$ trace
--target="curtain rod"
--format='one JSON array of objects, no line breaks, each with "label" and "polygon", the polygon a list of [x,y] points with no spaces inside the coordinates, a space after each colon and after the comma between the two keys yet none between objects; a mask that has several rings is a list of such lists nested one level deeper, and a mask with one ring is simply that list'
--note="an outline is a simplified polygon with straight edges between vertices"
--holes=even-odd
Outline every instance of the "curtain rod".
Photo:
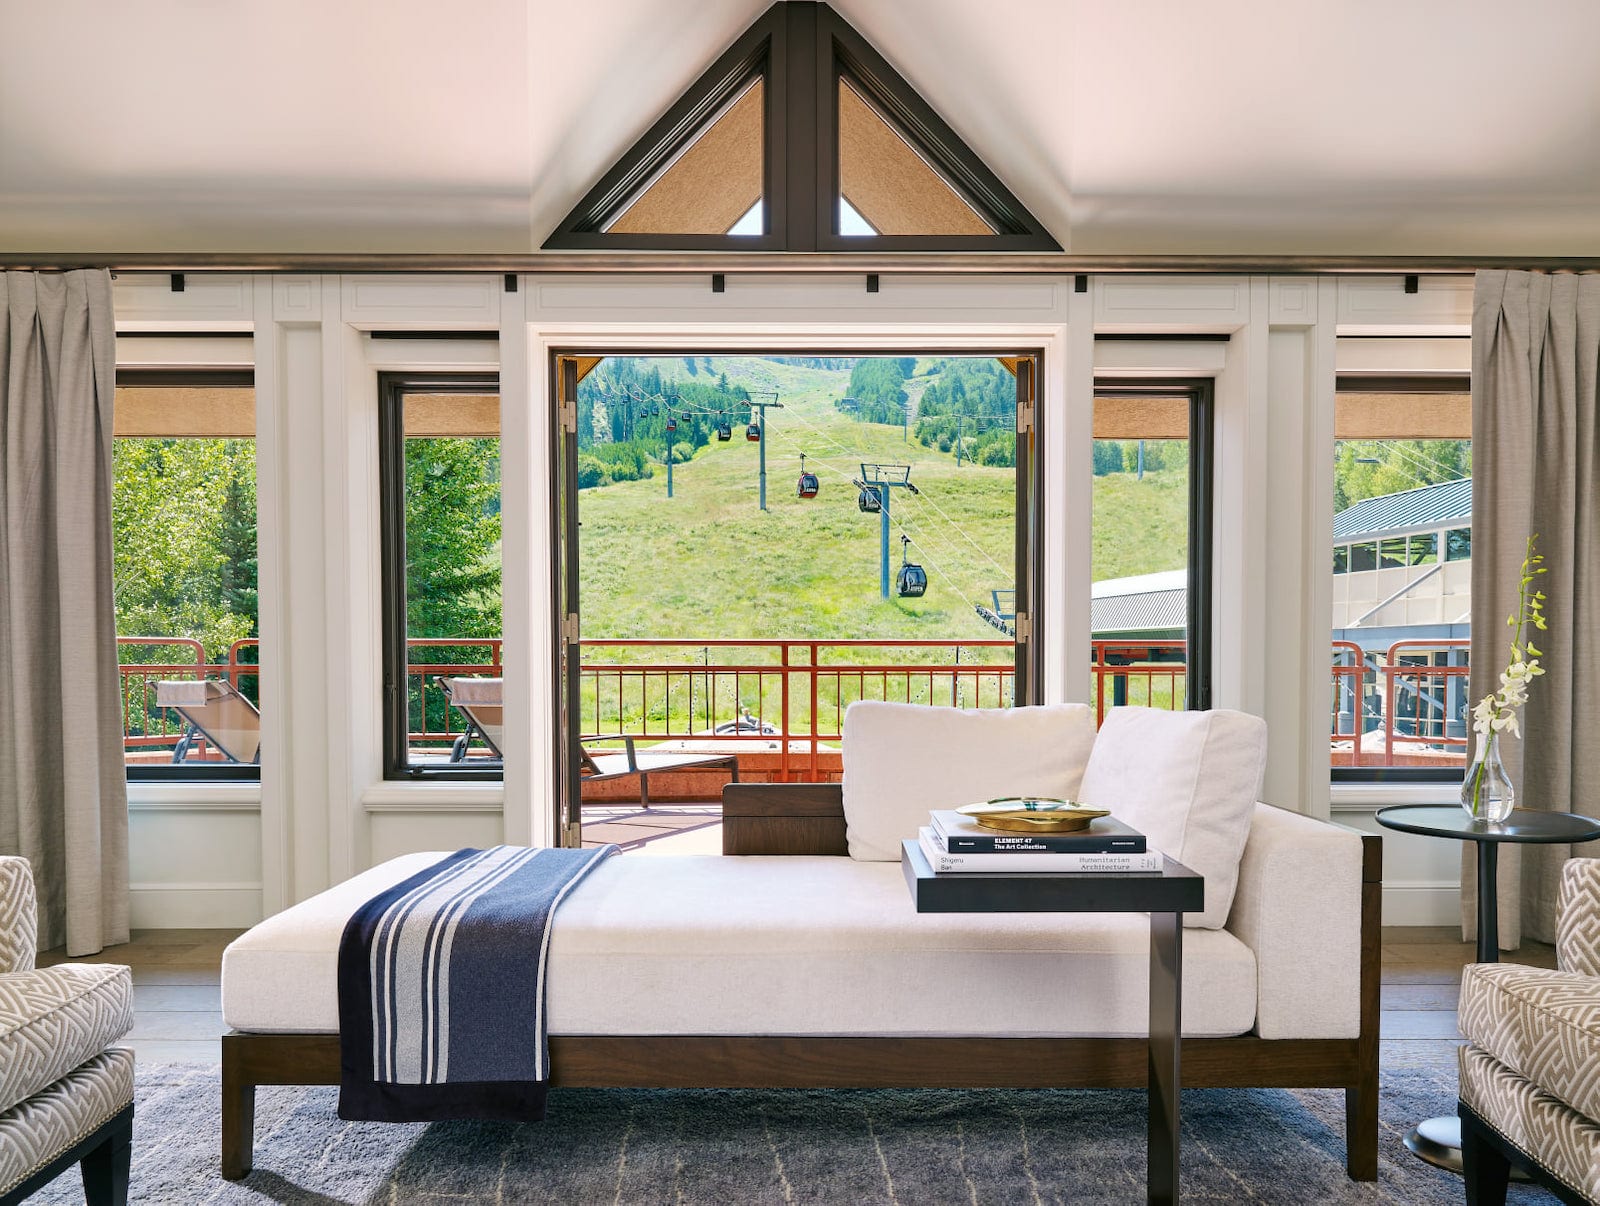
[{"label": "curtain rod", "polygon": [[1482,269],[1520,269],[1550,271],[1600,271],[1600,257],[1552,257],[1231,255],[1078,255],[1064,253],[907,252],[616,252],[452,253],[191,253],[171,252],[101,253],[0,252],[0,269],[52,271],[106,267],[113,271],[164,273],[480,273],[574,275],[613,273],[660,274],[723,273],[1019,275],[1222,274],[1316,275],[1320,274],[1463,275]]}]

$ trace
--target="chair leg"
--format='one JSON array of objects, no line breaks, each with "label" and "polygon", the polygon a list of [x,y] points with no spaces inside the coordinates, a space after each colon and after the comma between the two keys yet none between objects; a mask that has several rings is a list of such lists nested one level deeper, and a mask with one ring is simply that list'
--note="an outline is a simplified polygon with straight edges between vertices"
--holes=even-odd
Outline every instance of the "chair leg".
[{"label": "chair leg", "polygon": [[1510,1162],[1498,1146],[1488,1139],[1475,1119],[1462,1114],[1461,1124],[1463,1171],[1466,1206],[1505,1206],[1511,1169]]},{"label": "chair leg", "polygon": [[131,1158],[132,1116],[130,1112],[125,1121],[110,1132],[101,1143],[82,1158],[80,1165],[87,1206],[127,1206]]},{"label": "chair leg", "polygon": [[640,785],[641,809],[648,809],[650,805],[648,790],[648,775],[641,771],[639,775]]}]

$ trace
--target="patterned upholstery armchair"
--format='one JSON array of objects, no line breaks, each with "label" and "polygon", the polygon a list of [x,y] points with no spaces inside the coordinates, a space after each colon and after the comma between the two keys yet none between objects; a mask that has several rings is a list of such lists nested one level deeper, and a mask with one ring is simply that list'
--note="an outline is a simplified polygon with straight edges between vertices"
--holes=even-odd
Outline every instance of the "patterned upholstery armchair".
[{"label": "patterned upholstery armchair", "polygon": [[108,1046],[131,1030],[133,1019],[131,976],[128,967],[105,964],[68,964],[36,969],[36,898],[29,862],[21,858],[0,856],[0,1206],[21,1202],[75,1163],[81,1162],[86,1201],[92,1206],[123,1205],[127,1199],[133,1111],[133,1052]]},{"label": "patterned upholstery armchair", "polygon": [[1504,1203],[1511,1163],[1515,1163],[1567,1203],[1600,1202],[1600,859],[1572,859],[1563,868],[1557,952],[1560,971],[1503,964],[1472,964],[1464,970],[1459,1011],[1460,1028],[1469,1041],[1460,1050],[1460,1111],[1468,1206]]}]

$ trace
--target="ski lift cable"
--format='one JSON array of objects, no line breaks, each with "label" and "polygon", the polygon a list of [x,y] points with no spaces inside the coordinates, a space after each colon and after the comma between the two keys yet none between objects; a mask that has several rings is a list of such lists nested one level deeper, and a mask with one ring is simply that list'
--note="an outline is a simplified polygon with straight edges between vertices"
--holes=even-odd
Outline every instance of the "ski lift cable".
[{"label": "ski lift cable", "polygon": [[859,450],[850,448],[828,434],[795,411],[791,410],[786,417],[793,420],[807,428],[819,438],[839,449],[841,453],[854,458]]},{"label": "ski lift cable", "polygon": [[[958,547],[946,542],[942,536],[936,536],[937,529],[931,526],[925,530],[921,526],[917,528],[918,535],[914,536],[901,517],[897,516],[893,522],[901,534],[907,536],[920,551],[933,557],[935,565],[946,564],[953,566],[961,564],[963,560]],[[965,593],[951,584],[961,598],[966,599]],[[942,575],[949,581],[949,576],[940,571]]]},{"label": "ski lift cable", "polygon": [[[1395,466],[1420,485],[1437,484],[1418,477],[1415,470],[1419,470],[1430,476],[1439,475],[1439,480],[1455,480],[1459,470],[1433,458],[1405,447],[1400,442],[1388,442],[1388,450],[1409,463],[1413,470],[1407,473],[1403,467]],[[1383,446],[1387,442],[1372,440],[1348,441],[1349,442]]]},{"label": "ski lift cable", "polygon": [[1008,574],[1014,571],[1009,571],[964,531],[959,524],[944,511],[925,491],[921,491],[916,496],[920,502],[926,502],[936,512],[970,545],[993,566],[1003,574]]}]

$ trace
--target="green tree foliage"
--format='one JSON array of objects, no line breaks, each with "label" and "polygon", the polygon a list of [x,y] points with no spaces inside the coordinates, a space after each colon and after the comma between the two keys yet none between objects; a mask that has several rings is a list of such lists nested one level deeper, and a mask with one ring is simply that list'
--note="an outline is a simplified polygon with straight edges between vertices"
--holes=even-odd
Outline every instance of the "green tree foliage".
[{"label": "green tree foliage", "polygon": [[407,440],[405,449],[406,589],[407,636],[416,637],[469,638],[498,636],[501,630],[500,495],[499,440],[451,437]]},{"label": "green tree foliage", "polygon": [[[254,442],[249,440],[120,438],[113,445],[113,565],[117,630],[123,636],[182,636],[200,641],[210,662],[224,661],[231,643],[257,635]],[[121,654],[126,661],[164,662],[185,659],[174,649],[126,647]]]},{"label": "green tree foliage", "polygon": [[580,451],[579,486],[582,490],[651,477],[656,466],[665,464],[669,420],[677,425],[670,435],[680,463],[713,439],[718,422],[741,425],[750,422],[750,396],[745,386],[730,384],[725,372],[710,381],[715,366],[711,357],[683,357],[681,362],[698,380],[663,377],[660,366],[644,357],[609,357],[579,384],[578,430]]},{"label": "green tree foliage", "polygon": [[1144,440],[1094,441],[1093,471],[1096,476],[1124,472],[1136,475],[1140,472],[1141,443],[1143,459],[1143,472],[1147,474],[1170,469],[1183,471],[1187,469],[1189,453],[1187,441],[1172,439]]},{"label": "green tree foliage", "polygon": [[1337,444],[1335,458],[1335,510],[1340,512],[1362,499],[1470,477],[1472,472],[1471,440],[1384,440],[1344,441]]},{"label": "green tree foliage", "polygon": [[847,399],[842,399],[835,405],[864,422],[901,424],[904,420],[910,403],[904,385],[916,366],[915,358],[908,357],[894,358],[881,357],[863,359],[856,362],[851,373]]}]

